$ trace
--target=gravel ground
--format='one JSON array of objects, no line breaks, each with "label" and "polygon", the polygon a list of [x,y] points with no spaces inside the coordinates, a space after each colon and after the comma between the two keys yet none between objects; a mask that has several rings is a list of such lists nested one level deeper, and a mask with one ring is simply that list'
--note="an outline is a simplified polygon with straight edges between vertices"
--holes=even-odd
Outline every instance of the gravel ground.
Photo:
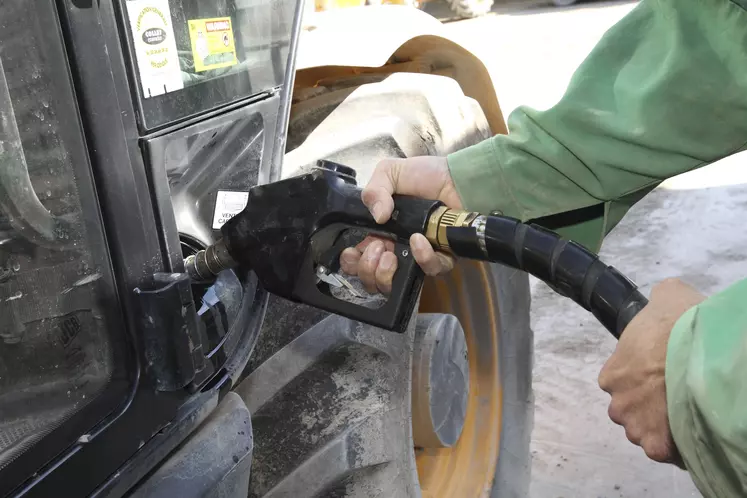
[{"label": "gravel ground", "polygon": [[[553,294],[544,284],[534,281],[532,322],[536,336],[534,383],[536,402],[535,425],[532,442],[533,464],[532,498],[665,497],[700,497],[687,474],[671,466],[653,463],[625,439],[624,430],[610,422],[606,415],[608,396],[597,387],[597,374],[616,344],[592,317],[579,308]],[[743,215],[747,202],[747,170],[738,168],[747,156],[738,155],[710,167],[670,180],[638,204],[606,240],[602,253],[606,261],[630,276],[648,294],[653,284],[672,275],[682,278],[706,294],[717,292],[747,273],[747,231],[733,229],[743,225]],[[574,70],[606,30],[635,6],[630,2],[596,2],[563,9],[540,5],[501,6],[491,15],[480,19],[448,23],[449,35],[479,55],[491,72],[506,117],[519,104],[547,109],[560,98]]]}]

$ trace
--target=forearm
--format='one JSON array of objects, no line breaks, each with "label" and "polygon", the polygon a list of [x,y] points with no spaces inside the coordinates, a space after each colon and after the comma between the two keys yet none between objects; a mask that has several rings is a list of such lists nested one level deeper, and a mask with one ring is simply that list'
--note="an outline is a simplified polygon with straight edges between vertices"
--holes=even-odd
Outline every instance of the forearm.
[{"label": "forearm", "polygon": [[687,468],[701,492],[708,497],[728,498],[745,496],[747,492],[747,389],[743,388],[747,374],[747,309],[744,304],[747,300],[747,280],[743,280],[692,309],[682,316],[675,326],[669,339],[666,372],[667,400],[670,425],[675,442]]},{"label": "forearm", "polygon": [[[509,136],[498,136],[448,157],[456,187],[468,208],[483,211],[497,210],[524,220],[542,219],[596,251],[604,235],[616,225],[630,206],[666,178],[707,164],[742,149],[747,138],[747,65],[744,49],[747,36],[747,13],[734,3],[726,0],[643,0],[633,11],[607,33],[576,72],[565,95],[553,108],[542,112],[520,107],[509,116]],[[545,218],[573,211],[577,216]]]}]

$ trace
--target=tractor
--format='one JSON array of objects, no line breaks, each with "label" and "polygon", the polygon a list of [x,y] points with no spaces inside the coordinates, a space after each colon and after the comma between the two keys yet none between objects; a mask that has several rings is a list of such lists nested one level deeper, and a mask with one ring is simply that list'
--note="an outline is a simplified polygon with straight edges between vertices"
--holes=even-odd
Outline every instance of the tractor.
[{"label": "tractor", "polygon": [[316,12],[315,29],[303,30],[304,2],[298,0],[5,0],[0,3],[0,406],[0,496],[258,497],[521,497],[528,496],[532,350],[528,275],[499,265],[462,262],[448,276],[426,279],[417,310],[404,333],[393,333],[268,295],[251,271],[225,270],[210,284],[191,282],[184,273],[183,258],[216,241],[221,225],[244,208],[249,188],[298,174],[324,158],[353,166],[363,186],[380,158],[443,155],[507,130],[487,69],[472,53],[442,36],[440,22],[416,9],[393,5]]}]

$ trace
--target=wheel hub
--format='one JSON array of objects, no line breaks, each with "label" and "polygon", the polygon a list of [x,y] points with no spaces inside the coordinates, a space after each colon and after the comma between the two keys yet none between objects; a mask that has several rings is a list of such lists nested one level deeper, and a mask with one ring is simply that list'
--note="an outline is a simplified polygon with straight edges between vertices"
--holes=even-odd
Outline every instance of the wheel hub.
[{"label": "wheel hub", "polygon": [[467,347],[462,327],[456,316],[444,314],[422,314],[418,316],[415,334],[413,359],[412,414],[413,434],[415,446],[422,448],[447,448],[453,446],[459,439],[465,422],[469,391],[469,368],[467,356]]}]

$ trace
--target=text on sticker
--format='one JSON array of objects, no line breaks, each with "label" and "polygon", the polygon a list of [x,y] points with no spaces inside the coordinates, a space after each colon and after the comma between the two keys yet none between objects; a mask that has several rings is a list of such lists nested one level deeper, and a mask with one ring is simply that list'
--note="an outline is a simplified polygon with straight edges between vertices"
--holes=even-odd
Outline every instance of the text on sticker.
[{"label": "text on sticker", "polygon": [[229,30],[230,26],[228,21],[223,20],[221,21],[214,21],[205,23],[206,29],[208,32],[221,31]]}]

